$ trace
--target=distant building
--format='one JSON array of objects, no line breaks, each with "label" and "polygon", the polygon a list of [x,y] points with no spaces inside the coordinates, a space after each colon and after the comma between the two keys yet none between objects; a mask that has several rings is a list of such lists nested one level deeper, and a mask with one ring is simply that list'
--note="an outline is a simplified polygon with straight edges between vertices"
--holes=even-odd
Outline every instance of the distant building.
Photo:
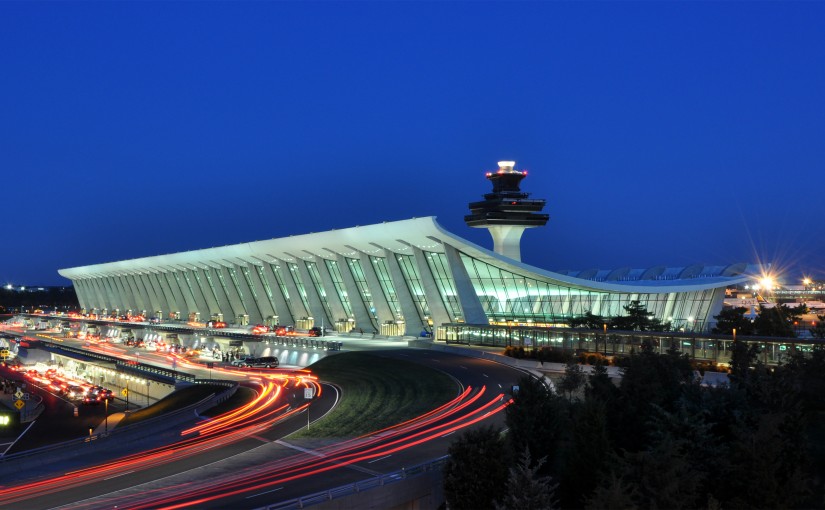
[{"label": "distant building", "polygon": [[443,229],[433,216],[193,251],[64,269],[58,272],[72,281],[82,308],[99,313],[128,312],[178,317],[226,317],[231,322],[268,322],[305,328],[323,325],[341,332],[356,331],[415,336],[442,324],[528,324],[538,326],[560,325],[587,312],[606,317],[621,315],[629,301],[638,300],[659,319],[681,329],[700,331],[707,328],[721,309],[726,287],[746,283],[755,267],[745,265],[631,268],[555,272],[521,263],[519,241],[524,229],[544,225],[549,217],[540,213],[545,200],[531,199],[518,188],[526,173],[515,171],[513,162],[503,162],[496,176],[487,174],[495,188],[483,201],[470,204],[471,214],[464,218],[469,226],[490,228],[496,250],[487,250]]}]

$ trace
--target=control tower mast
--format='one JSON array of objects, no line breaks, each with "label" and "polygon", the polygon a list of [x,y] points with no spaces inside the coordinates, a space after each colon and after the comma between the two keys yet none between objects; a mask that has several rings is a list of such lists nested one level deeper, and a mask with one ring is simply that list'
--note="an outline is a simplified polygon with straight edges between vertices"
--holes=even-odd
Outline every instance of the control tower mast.
[{"label": "control tower mast", "polygon": [[468,226],[478,228],[487,228],[493,237],[495,253],[520,261],[520,240],[525,228],[544,226],[549,219],[549,215],[540,213],[546,203],[545,199],[529,199],[529,194],[520,191],[520,183],[527,175],[527,171],[518,171],[514,169],[515,161],[500,161],[498,172],[487,172],[486,177],[493,185],[493,192],[484,195],[484,201],[469,203],[471,214],[465,216],[465,221]]}]

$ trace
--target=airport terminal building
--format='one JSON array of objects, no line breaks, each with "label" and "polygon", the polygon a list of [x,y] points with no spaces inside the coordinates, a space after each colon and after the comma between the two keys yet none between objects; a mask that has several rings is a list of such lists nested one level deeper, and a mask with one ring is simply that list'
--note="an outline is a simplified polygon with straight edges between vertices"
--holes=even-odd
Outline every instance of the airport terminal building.
[{"label": "airport terminal building", "polygon": [[395,336],[416,336],[445,324],[558,326],[587,312],[604,317],[619,316],[630,301],[639,299],[659,320],[672,322],[673,328],[704,332],[722,307],[726,287],[748,281],[754,268],[747,265],[631,268],[554,272],[520,262],[519,241],[523,229],[543,226],[548,217],[540,212],[545,200],[530,199],[518,186],[527,173],[516,171],[512,162],[501,162],[499,171],[486,174],[494,189],[483,201],[471,203],[467,225],[490,230],[496,247],[490,251],[443,229],[433,216],[199,250],[59,270],[59,274],[72,281],[82,308],[93,314],[145,314],[194,321],[217,319],[240,324],[292,325],[301,330],[317,325],[343,333],[353,331]]}]

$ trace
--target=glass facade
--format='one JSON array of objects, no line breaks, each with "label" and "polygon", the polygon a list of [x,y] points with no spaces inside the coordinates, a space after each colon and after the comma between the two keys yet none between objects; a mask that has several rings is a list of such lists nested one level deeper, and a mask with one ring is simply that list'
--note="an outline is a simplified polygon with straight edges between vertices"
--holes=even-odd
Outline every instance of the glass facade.
[{"label": "glass facade", "polygon": [[564,285],[548,280],[542,280],[511,272],[461,253],[461,259],[467,271],[474,288],[491,323],[517,322],[545,325],[563,324],[572,318],[581,316],[588,312],[605,317],[624,315],[624,307],[632,301],[637,300],[663,322],[671,322],[674,328],[692,331],[702,329],[704,320],[715,300],[714,289],[682,293],[626,293],[588,290]]},{"label": "glass facade", "polygon": [[415,263],[414,257],[409,255],[402,255],[398,254],[397,259],[405,281],[416,305],[418,312],[423,324],[428,324],[432,325],[431,318],[431,314],[419,275]]},{"label": "glass facade", "polygon": [[333,284],[348,318],[354,317],[351,304],[344,284],[343,277],[338,266],[337,261],[331,260],[325,260],[325,263],[330,274]]},{"label": "glass facade", "polygon": [[328,318],[333,321],[340,318],[333,315],[332,311],[327,298],[326,292],[324,288],[318,268],[315,262],[305,262],[309,274],[319,296],[325,312]]},{"label": "glass facade", "polygon": [[289,272],[298,291],[299,296],[304,306],[307,311],[311,310],[310,306],[309,306],[305,288],[302,280],[298,266],[294,263],[288,263]]},{"label": "glass facade", "polygon": [[263,266],[254,265],[255,269],[259,277],[259,279],[264,289],[267,298],[270,304],[272,309],[275,310],[276,314],[278,313],[278,309],[275,303],[274,296],[267,280],[264,273],[265,269]]},{"label": "glass facade", "polygon": [[384,295],[390,307],[393,311],[395,319],[403,319],[403,315],[396,292],[384,259],[383,257],[370,256],[369,258],[373,266]]},{"label": "glass facade", "polygon": [[347,258],[347,263],[356,285],[358,287],[363,303],[369,314],[373,323],[373,327],[377,327],[377,314],[373,299],[362,268],[359,259]]},{"label": "glass facade", "polygon": [[454,281],[451,275],[446,255],[442,253],[430,252],[424,252],[427,260],[428,265],[432,273],[441,298],[446,308],[452,319],[456,322],[463,322],[463,314],[455,287]]}]

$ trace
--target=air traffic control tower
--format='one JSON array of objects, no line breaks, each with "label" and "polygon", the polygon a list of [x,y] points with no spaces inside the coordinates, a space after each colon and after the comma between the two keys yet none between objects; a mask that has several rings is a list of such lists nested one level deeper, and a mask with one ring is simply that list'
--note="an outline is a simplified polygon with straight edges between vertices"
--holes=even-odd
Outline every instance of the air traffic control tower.
[{"label": "air traffic control tower", "polygon": [[549,215],[540,213],[546,203],[545,199],[529,199],[529,193],[520,191],[520,183],[527,175],[527,171],[518,171],[514,169],[515,161],[500,161],[498,171],[486,173],[486,178],[494,184],[492,193],[485,194],[483,201],[469,203],[471,214],[465,216],[465,221],[468,226],[478,228],[487,228],[493,237],[495,253],[520,261],[520,240],[525,228],[544,226],[549,219]]}]

